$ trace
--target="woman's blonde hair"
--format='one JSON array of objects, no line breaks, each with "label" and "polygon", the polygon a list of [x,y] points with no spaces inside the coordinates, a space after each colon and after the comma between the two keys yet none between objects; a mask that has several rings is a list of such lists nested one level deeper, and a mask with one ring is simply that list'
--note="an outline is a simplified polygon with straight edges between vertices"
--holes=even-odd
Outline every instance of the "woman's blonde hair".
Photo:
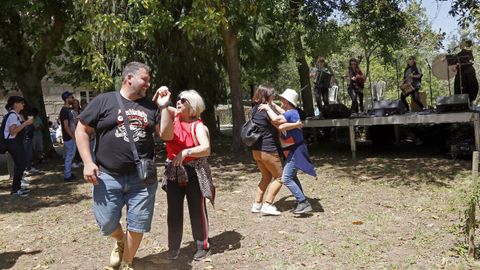
[{"label": "woman's blonde hair", "polygon": [[202,97],[200,96],[198,92],[192,89],[193,90],[187,90],[183,91],[179,94],[178,98],[185,98],[189,102],[191,109],[190,114],[191,112],[191,116],[195,116],[195,117],[199,118],[201,113],[205,110],[205,104]]}]

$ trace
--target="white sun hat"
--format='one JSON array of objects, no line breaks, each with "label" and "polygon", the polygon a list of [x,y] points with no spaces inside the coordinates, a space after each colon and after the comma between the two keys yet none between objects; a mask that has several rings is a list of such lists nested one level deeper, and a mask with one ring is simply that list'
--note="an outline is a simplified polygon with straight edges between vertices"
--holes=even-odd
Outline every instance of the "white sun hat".
[{"label": "white sun hat", "polygon": [[285,99],[289,102],[295,107],[297,107],[298,95],[298,94],[295,90],[291,89],[287,89],[279,96]]}]

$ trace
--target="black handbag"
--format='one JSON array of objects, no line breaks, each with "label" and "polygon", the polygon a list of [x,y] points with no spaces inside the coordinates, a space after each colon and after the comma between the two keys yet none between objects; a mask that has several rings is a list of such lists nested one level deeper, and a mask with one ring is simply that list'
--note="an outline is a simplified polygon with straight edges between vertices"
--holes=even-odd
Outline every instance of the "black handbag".
[{"label": "black handbag", "polygon": [[241,133],[241,139],[243,143],[249,147],[251,147],[259,138],[263,136],[266,131],[267,130],[262,131],[261,127],[256,124],[253,120],[254,115],[258,110],[258,106],[252,113],[252,115],[250,119],[242,126]]},{"label": "black handbag", "polygon": [[119,105],[121,109],[122,116],[124,120],[124,126],[126,130],[128,137],[131,149],[133,153],[137,171],[139,178],[144,181],[146,185],[151,185],[158,181],[157,178],[157,168],[154,159],[144,158],[140,159],[138,153],[137,149],[134,142],[132,132],[130,129],[128,116],[127,118],[125,107],[121,99],[120,93],[116,91],[116,97]]}]

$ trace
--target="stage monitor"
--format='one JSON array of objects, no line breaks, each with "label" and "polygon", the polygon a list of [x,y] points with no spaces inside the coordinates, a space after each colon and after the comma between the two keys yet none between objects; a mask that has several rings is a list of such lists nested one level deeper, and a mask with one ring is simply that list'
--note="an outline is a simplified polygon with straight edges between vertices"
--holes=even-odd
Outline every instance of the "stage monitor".
[{"label": "stage monitor", "polygon": [[459,95],[445,96],[440,96],[436,98],[436,109],[437,113],[454,112],[469,111],[470,109],[469,95],[467,94],[457,94]]}]

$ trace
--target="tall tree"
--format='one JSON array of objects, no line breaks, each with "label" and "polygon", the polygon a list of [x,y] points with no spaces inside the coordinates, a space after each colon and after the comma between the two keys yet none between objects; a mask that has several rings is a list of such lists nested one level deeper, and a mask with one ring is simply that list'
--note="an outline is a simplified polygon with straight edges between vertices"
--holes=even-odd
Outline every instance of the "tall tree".
[{"label": "tall tree", "polygon": [[[352,3],[343,5],[343,8],[350,18],[352,29],[351,35],[356,40],[361,47],[363,52],[363,56],[366,62],[366,76],[370,77],[370,66],[372,58],[377,52],[381,57],[388,58],[390,50],[395,50],[401,47],[405,40],[400,31],[406,26],[406,17],[400,6],[405,0],[357,0]],[[371,81],[369,78],[370,88],[371,90]]]},{"label": "tall tree", "polygon": [[69,12],[71,8],[69,1],[57,0],[45,0],[41,1],[1,1],[0,6],[0,56],[2,60],[0,64],[0,83],[6,82],[15,84],[22,92],[27,103],[40,110],[40,115],[43,120],[43,128],[45,151],[54,152],[49,133],[41,82],[46,74],[49,63],[53,56],[59,53],[64,41],[64,32],[70,17]]}]

